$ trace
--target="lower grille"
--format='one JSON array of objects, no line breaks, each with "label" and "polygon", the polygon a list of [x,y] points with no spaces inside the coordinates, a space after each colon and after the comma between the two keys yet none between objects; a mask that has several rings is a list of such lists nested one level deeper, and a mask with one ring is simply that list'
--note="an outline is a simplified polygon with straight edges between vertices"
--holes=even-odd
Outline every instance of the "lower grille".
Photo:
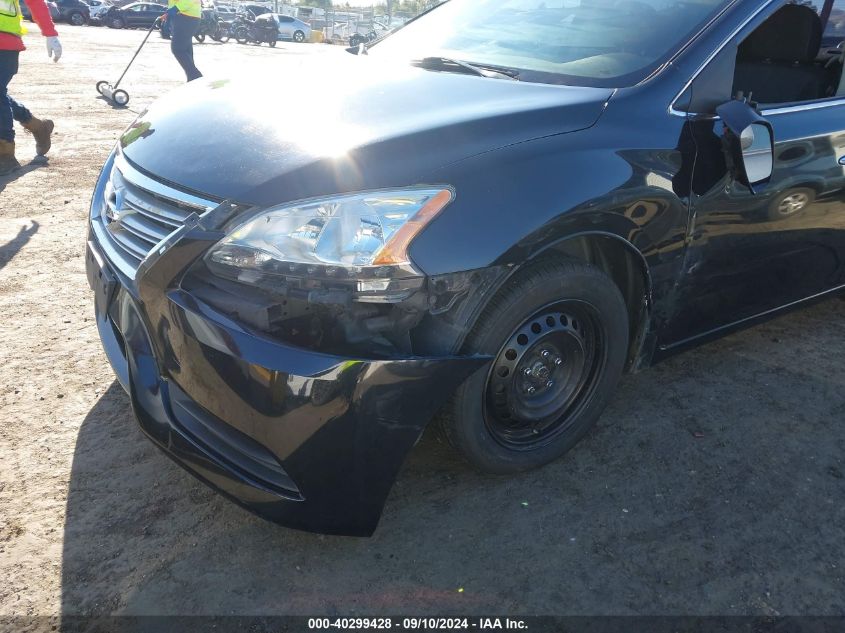
[{"label": "lower grille", "polygon": [[185,223],[186,219],[193,213],[200,215],[217,206],[218,201],[198,197],[170,187],[144,174],[135,168],[123,156],[117,156],[101,201],[95,201],[95,211],[92,217],[93,227],[107,258],[126,276],[133,278],[142,261],[166,238]]}]

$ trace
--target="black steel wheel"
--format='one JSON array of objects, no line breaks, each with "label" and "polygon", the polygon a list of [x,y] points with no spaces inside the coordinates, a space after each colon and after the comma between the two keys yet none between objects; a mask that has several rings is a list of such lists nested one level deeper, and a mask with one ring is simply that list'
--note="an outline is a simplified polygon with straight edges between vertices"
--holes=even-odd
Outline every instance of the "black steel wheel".
[{"label": "black steel wheel", "polygon": [[572,415],[581,403],[587,400],[601,368],[606,336],[593,306],[579,301],[565,300],[548,306],[526,320],[502,346],[489,373],[485,397],[484,418],[491,434],[503,445],[515,449],[532,448],[551,439],[577,416]]},{"label": "black steel wheel", "polygon": [[476,466],[488,472],[505,473],[533,469],[558,458],[576,444],[596,421],[611,398],[624,367],[629,344],[628,308],[617,286],[603,271],[579,262],[558,261],[535,264],[514,276],[491,302],[468,335],[462,354],[488,354],[494,358],[487,371],[478,372],[459,388],[441,418],[447,438]]},{"label": "black steel wheel", "polygon": [[121,29],[125,28],[126,24],[122,17],[115,17],[108,20],[108,27],[116,29]]},{"label": "black steel wheel", "polygon": [[86,22],[86,18],[82,13],[78,11],[73,11],[68,17],[68,22],[75,26],[83,26]]},{"label": "black steel wheel", "polygon": [[240,27],[236,29],[235,34],[236,41],[240,44],[246,44],[249,40],[249,31],[244,27]]}]

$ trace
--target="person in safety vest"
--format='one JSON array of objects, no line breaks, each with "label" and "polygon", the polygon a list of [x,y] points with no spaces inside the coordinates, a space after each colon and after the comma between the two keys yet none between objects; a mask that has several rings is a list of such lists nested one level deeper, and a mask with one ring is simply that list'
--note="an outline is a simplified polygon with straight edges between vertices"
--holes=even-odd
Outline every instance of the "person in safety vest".
[{"label": "person in safety vest", "polygon": [[196,33],[200,25],[201,11],[201,0],[169,0],[165,18],[170,25],[171,33],[171,52],[183,69],[189,82],[203,76],[195,65],[193,58],[193,37]]},{"label": "person in safety vest", "polygon": [[[0,0],[0,175],[5,175],[20,167],[15,157],[15,133],[12,121],[16,120],[33,135],[36,141],[36,153],[41,156],[46,155],[51,145],[51,136],[54,126],[53,121],[36,119],[25,107],[10,96],[7,89],[10,82],[17,73],[19,53],[25,49],[22,36],[26,31],[23,25],[21,11],[18,0]],[[29,0],[28,4],[33,18],[46,38],[47,53],[54,61],[58,61],[62,53],[62,48],[45,0]]]}]

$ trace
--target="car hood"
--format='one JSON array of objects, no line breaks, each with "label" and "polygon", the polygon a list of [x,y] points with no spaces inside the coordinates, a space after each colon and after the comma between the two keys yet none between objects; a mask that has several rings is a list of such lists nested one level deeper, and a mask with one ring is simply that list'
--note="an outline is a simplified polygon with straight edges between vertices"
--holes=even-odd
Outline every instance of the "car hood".
[{"label": "car hood", "polygon": [[613,91],[523,83],[511,80],[427,71],[406,64],[384,63],[372,57],[336,52],[308,55],[263,69],[253,76],[217,80],[199,79],[161,98],[145,111],[120,139],[124,155],[140,169],[180,187],[214,197],[261,206],[322,194],[415,184],[438,168],[474,155],[535,138],[580,130],[596,123]]}]

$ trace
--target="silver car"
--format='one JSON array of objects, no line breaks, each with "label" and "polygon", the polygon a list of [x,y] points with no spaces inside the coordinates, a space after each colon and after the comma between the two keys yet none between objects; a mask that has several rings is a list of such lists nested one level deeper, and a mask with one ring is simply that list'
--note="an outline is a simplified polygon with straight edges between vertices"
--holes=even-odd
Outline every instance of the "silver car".
[{"label": "silver car", "polygon": [[279,14],[275,14],[275,18],[279,26],[279,39],[293,41],[299,43],[309,41],[311,37],[311,27],[306,23],[296,18]]}]

